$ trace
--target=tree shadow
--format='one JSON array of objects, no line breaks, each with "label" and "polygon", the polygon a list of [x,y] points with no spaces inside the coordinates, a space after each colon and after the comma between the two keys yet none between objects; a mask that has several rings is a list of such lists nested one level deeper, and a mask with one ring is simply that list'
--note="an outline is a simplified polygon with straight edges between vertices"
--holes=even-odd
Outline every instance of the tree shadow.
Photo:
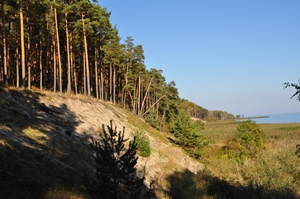
[{"label": "tree shadow", "polygon": [[296,199],[300,198],[293,190],[287,188],[280,190],[274,190],[266,188],[262,186],[255,185],[251,183],[249,185],[245,186],[238,184],[234,184],[227,181],[211,175],[205,172],[199,172],[198,174],[194,174],[188,170],[181,172],[175,172],[171,175],[166,178],[170,185],[166,193],[170,198],[175,199],[180,199],[187,198],[191,199],[208,198],[238,199],[253,199],[264,198],[269,199],[273,198],[279,199],[283,198]]},{"label": "tree shadow", "polygon": [[[51,198],[51,194],[46,194],[54,190],[66,190],[76,193],[79,189],[89,197],[84,187],[85,179],[94,177],[95,173],[95,165],[92,154],[94,153],[90,146],[91,140],[91,133],[79,133],[75,131],[80,122],[75,113],[69,109],[67,105],[63,103],[48,103],[53,105],[47,105],[41,101],[42,93],[25,90],[17,90],[0,87],[0,198],[47,198],[46,195]],[[70,198],[67,196],[56,196],[56,198]],[[47,95],[47,100],[52,101],[56,101]],[[64,97],[53,94],[53,98]],[[91,130],[92,134],[97,132]]]},{"label": "tree shadow", "polygon": [[[88,150],[84,149],[83,145],[87,138],[85,138],[76,133],[75,128],[79,123],[74,113],[68,109],[67,104],[60,104],[56,106],[48,106],[40,102],[40,93],[27,90],[18,91],[13,89],[1,88],[0,93],[0,147],[1,151],[0,156],[0,178],[1,184],[0,188],[1,192],[0,197],[7,198],[39,198],[49,189],[53,189],[60,184],[64,184],[72,186],[79,182],[84,168],[81,164],[84,162],[91,162],[90,158],[85,158],[90,154]],[[77,159],[78,162],[73,161]]]}]

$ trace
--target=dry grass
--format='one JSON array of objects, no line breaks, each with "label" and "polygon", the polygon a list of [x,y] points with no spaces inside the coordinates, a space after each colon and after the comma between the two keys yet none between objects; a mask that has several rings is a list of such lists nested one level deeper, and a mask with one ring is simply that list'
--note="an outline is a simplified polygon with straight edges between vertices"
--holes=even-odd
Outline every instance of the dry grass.
[{"label": "dry grass", "polygon": [[[238,195],[244,194],[248,194],[250,198],[300,198],[300,160],[295,154],[296,144],[300,143],[300,124],[261,124],[261,129],[267,134],[265,149],[261,150],[254,158],[247,158],[242,162],[238,162],[234,159],[229,159],[222,153],[222,149],[228,139],[234,135],[238,123],[234,122],[215,122],[206,124],[205,135],[211,137],[213,141],[209,146],[204,149],[204,155],[200,161],[204,162],[206,166],[206,171],[191,177],[194,182],[195,186],[206,190],[202,194],[201,198],[244,198]],[[226,186],[226,191],[221,189]]]}]

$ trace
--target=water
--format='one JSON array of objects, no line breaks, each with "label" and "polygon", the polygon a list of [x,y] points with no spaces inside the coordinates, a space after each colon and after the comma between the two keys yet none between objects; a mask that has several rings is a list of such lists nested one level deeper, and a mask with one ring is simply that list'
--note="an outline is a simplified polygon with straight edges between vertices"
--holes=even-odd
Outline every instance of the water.
[{"label": "water", "polygon": [[290,113],[274,114],[265,115],[270,117],[267,118],[261,118],[251,119],[254,120],[257,124],[272,123],[300,123],[300,112],[296,112],[292,113]]}]

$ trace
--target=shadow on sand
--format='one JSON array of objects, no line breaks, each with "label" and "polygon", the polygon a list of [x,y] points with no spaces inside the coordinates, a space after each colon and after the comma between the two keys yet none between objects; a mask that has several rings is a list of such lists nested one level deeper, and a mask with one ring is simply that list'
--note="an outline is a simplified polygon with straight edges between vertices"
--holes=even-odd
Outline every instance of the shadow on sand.
[{"label": "shadow on sand", "polygon": [[[66,190],[72,192],[76,192],[83,189],[83,176],[93,178],[94,174],[94,161],[92,157],[93,152],[90,146],[90,135],[84,135],[76,132],[76,127],[80,122],[75,113],[68,109],[67,104],[52,105],[48,106],[40,102],[40,98],[43,94],[26,90],[19,91],[0,87],[0,198],[52,198],[53,196],[46,194],[53,190]],[[59,198],[70,198],[63,196],[59,196]]]}]

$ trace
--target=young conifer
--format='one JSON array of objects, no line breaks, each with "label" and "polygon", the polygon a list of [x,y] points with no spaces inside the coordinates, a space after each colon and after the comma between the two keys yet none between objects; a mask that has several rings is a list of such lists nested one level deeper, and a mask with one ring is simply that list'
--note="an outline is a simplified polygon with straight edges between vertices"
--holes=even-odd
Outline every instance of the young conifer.
[{"label": "young conifer", "polygon": [[136,170],[135,166],[137,162],[136,152],[137,148],[136,140],[134,139],[131,143],[130,141],[129,147],[125,150],[125,142],[129,139],[124,139],[125,126],[122,133],[120,130],[117,134],[117,128],[113,128],[111,120],[110,125],[111,126],[107,126],[107,132],[105,129],[103,124],[103,133],[99,136],[101,136],[101,141],[99,142],[92,139],[91,147],[95,150],[94,160],[95,160],[96,177],[97,181],[93,185],[93,190],[96,194],[98,198],[112,198],[116,199],[123,198],[141,198],[142,190],[144,186],[143,182],[144,178],[140,178],[136,176]]}]

